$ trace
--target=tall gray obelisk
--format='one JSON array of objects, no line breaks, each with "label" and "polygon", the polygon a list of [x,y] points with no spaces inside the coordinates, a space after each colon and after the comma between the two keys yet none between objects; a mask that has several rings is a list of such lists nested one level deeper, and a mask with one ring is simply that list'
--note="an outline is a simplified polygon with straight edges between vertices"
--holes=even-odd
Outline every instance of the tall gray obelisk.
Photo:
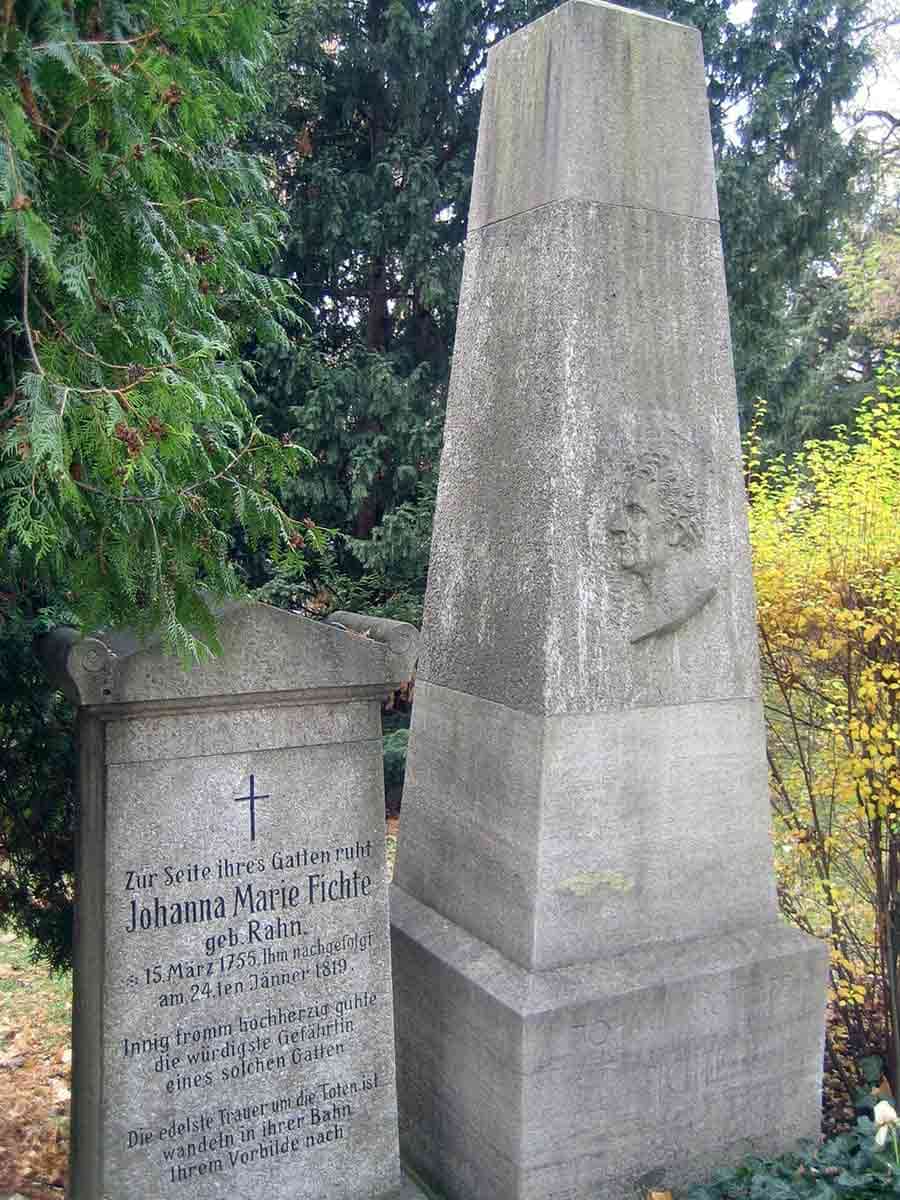
[{"label": "tall gray obelisk", "polygon": [[826,948],[780,922],[775,903],[753,598],[728,320],[700,37],[693,29],[592,0],[572,0],[492,49],[485,89],[431,563],[392,911],[402,1152],[453,1200],[580,1200],[631,1195],[636,1185],[681,1183],[753,1147],[773,1150],[818,1129]]}]

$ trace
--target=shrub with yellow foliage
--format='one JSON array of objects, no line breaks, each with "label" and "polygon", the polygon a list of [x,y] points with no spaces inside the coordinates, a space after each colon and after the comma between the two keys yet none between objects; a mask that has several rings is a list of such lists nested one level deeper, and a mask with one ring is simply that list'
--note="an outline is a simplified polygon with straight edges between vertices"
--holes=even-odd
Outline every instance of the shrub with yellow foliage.
[{"label": "shrub with yellow foliage", "polygon": [[900,392],[885,375],[875,395],[862,404],[852,429],[837,428],[829,441],[810,442],[790,465],[780,460],[761,468],[756,423],[748,447],[751,535],[757,596],[779,892],[783,911],[799,925],[831,942],[832,1007],[841,1020],[830,1023],[831,1053],[851,1096],[855,1090],[841,1045],[881,1050],[895,1091],[900,1081],[900,606]]}]

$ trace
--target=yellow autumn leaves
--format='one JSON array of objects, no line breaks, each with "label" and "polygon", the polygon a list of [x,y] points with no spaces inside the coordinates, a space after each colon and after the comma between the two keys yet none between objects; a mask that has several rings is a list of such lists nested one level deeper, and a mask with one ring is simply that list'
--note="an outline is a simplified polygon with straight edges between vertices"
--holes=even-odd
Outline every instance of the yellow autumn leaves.
[{"label": "yellow autumn leaves", "polygon": [[809,443],[797,460],[760,466],[759,421],[750,434],[747,457],[751,537],[758,608],[779,892],[784,910],[795,922],[832,942],[832,1000],[849,1018],[876,991],[888,1011],[887,1035],[900,1071],[900,1042],[895,915],[900,929],[900,390],[882,381],[876,396],[864,402],[851,429],[836,429],[831,440]]}]

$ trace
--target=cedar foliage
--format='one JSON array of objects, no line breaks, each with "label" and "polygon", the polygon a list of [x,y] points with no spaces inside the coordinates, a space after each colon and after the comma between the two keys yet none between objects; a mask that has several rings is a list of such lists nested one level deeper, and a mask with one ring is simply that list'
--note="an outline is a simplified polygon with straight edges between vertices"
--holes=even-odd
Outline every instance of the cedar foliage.
[{"label": "cedar foliage", "polygon": [[835,430],[829,439],[809,442],[793,463],[760,464],[757,424],[749,446],[750,522],[758,610],[779,894],[783,910],[796,924],[831,942],[832,1020],[829,1027],[829,1052],[852,1101],[861,1082],[852,1060],[872,1051],[882,1055],[895,1093],[900,1079],[900,522],[900,391],[896,375],[883,374],[873,394],[862,403],[851,427]]},{"label": "cedar foliage", "polygon": [[259,80],[273,44],[273,15],[268,3],[224,4],[214,0],[4,0],[0,6],[0,784],[0,920],[34,936],[38,952],[60,967],[70,956],[74,752],[70,709],[47,686],[31,648],[34,633],[60,619],[90,627],[121,624],[161,634],[166,645],[189,661],[217,645],[209,598],[238,594],[244,583],[231,555],[237,536],[291,574],[302,573],[305,551],[321,548],[320,532],[288,516],[274,497],[311,458],[302,448],[263,433],[248,406],[253,373],[240,354],[251,335],[260,346],[284,340],[279,321],[290,316],[291,286],[264,273],[277,247],[279,220],[266,163],[237,144],[248,119],[264,102]]},{"label": "cedar foliage", "polygon": [[900,344],[900,217],[896,197],[887,192],[866,218],[850,227],[837,254],[827,263],[812,263],[794,292],[788,322],[792,337],[791,386],[776,397],[767,421],[767,445],[771,452],[789,452],[806,439],[827,437],[832,426],[850,424],[858,404],[870,393],[880,370],[892,368],[891,350]]},{"label": "cedar foliage", "polygon": [[77,752],[72,710],[61,694],[50,689],[31,645],[37,624],[17,611],[8,615],[0,634],[0,922],[28,935],[38,954],[57,970],[70,964],[72,941],[73,828],[76,802]]},{"label": "cedar foliage", "polygon": [[489,43],[554,7],[555,0],[306,0],[298,6],[285,60],[275,76],[273,103],[253,142],[273,157],[290,221],[279,270],[297,283],[312,335],[271,351],[260,377],[260,406],[273,426],[296,437],[315,452],[320,469],[293,482],[284,497],[288,506],[338,530],[336,564],[327,581],[344,604],[361,604],[374,611],[416,618],[424,586],[434,495],[484,71]]},{"label": "cedar foliage", "polygon": [[[727,6],[704,4],[696,20],[704,34],[724,252],[741,419],[748,426],[757,401],[766,399],[770,416],[782,412],[792,395],[809,380],[807,365],[796,355],[796,331],[787,320],[793,295],[812,264],[828,261],[839,248],[846,221],[867,203],[869,151],[862,135],[846,136],[840,122],[860,83],[871,56],[863,32],[869,9],[868,0],[756,0],[751,18],[741,27],[727,21]],[[675,0],[675,12],[689,19],[694,6]]]},{"label": "cedar foliage", "polygon": [[251,333],[262,342],[284,340],[277,321],[288,315],[286,285],[260,272],[275,251],[278,226],[262,162],[234,146],[248,115],[262,105],[258,74],[271,48],[271,14],[266,4],[221,6],[217,0],[112,0],[105,4],[22,0],[5,4],[0,33],[0,299],[3,310],[3,422],[0,434],[0,561],[10,593],[36,577],[64,583],[69,605],[86,626],[115,622],[162,631],[167,643],[187,658],[201,652],[192,625],[214,640],[213,624],[199,584],[215,594],[234,594],[240,583],[229,557],[231,525],[239,526],[252,545],[264,539],[277,562],[286,559],[312,536],[283,513],[272,492],[301,468],[306,452],[263,435],[246,408],[247,373],[238,351]]}]

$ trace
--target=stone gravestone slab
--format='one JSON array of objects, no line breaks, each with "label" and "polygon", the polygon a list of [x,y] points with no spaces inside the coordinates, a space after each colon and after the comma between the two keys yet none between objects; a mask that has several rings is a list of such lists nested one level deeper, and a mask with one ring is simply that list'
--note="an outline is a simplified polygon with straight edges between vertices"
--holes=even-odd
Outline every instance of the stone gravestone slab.
[{"label": "stone gravestone slab", "polygon": [[229,608],[221,624],[222,657],[187,672],[163,653],[120,636],[83,639],[66,629],[45,638],[43,656],[79,709],[81,774],[73,1041],[72,1200],[210,1200],[221,1197],[342,1200],[400,1195],[383,819],[380,699],[410,674],[418,636],[411,626],[338,615],[374,634],[370,638],[254,603]]},{"label": "stone gravestone slab", "polygon": [[693,29],[592,0],[573,0],[492,48],[486,80],[414,709],[392,916],[401,1150],[454,1200],[579,1200],[630,1195],[637,1184],[682,1183],[754,1146],[771,1151],[819,1127],[826,947],[780,924],[775,900],[753,594],[725,290],[700,35]]}]

